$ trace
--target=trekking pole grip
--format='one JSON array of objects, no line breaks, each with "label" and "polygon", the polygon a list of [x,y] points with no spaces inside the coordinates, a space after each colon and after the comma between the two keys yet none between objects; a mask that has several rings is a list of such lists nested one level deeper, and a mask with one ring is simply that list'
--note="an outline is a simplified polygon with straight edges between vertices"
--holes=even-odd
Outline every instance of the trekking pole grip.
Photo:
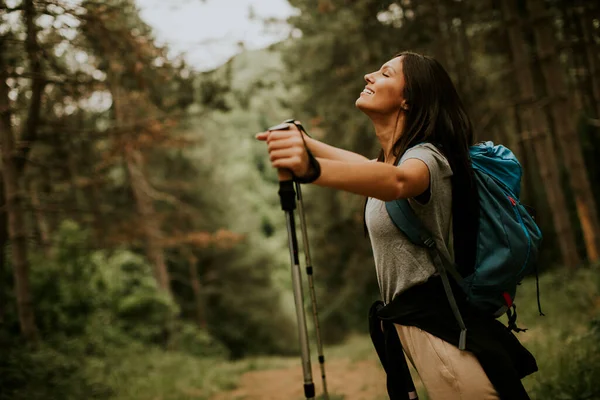
[{"label": "trekking pole grip", "polygon": [[294,187],[294,182],[292,173],[286,169],[278,169],[279,185],[279,189],[278,193],[280,197],[280,201],[282,209],[287,212],[293,212],[296,207],[296,193]]}]

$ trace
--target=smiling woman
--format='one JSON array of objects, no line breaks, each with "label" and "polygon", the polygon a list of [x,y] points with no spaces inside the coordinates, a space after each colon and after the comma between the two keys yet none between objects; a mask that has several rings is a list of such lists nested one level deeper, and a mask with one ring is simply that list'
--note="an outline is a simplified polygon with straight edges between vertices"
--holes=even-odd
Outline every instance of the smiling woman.
[{"label": "smiling woman", "polygon": [[[465,399],[482,400],[503,398],[529,399],[519,379],[537,369],[534,358],[502,324],[477,313],[459,292],[454,294],[469,333],[466,350],[461,352],[454,342],[458,328],[433,262],[426,249],[414,245],[395,226],[386,210],[385,202],[405,198],[414,212],[432,234],[438,248],[446,259],[453,260],[459,268],[473,269],[479,213],[479,200],[468,150],[473,143],[471,124],[451,79],[441,65],[433,58],[410,52],[402,52],[390,59],[379,70],[364,75],[366,84],[354,105],[371,119],[381,150],[375,163],[360,155],[322,143],[307,136],[292,124],[287,129],[258,133],[256,139],[266,141],[272,167],[291,171],[299,180],[366,196],[365,221],[373,250],[377,277],[386,314],[385,339],[380,339],[379,323],[371,325],[373,339],[388,375],[388,391],[392,399],[413,399],[417,397],[402,351],[414,365],[431,399]],[[374,319],[384,314],[372,310]]]}]

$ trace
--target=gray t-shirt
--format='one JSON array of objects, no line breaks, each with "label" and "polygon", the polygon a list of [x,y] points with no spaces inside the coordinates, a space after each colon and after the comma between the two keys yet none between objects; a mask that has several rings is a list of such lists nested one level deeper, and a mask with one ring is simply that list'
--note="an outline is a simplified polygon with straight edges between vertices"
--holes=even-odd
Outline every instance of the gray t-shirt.
[{"label": "gray t-shirt", "polygon": [[[383,301],[387,304],[397,295],[411,287],[425,282],[430,277],[436,273],[435,267],[426,250],[411,243],[396,227],[386,211],[385,202],[369,197],[366,209],[366,222],[373,250],[378,281]],[[409,199],[409,203],[417,215],[433,235],[438,246],[450,260],[453,260],[452,243],[452,210],[451,179],[452,171],[446,159],[432,144],[424,143],[408,149],[401,158],[400,164],[409,159],[420,159],[427,165],[430,175],[430,199],[424,204],[414,199]]]}]

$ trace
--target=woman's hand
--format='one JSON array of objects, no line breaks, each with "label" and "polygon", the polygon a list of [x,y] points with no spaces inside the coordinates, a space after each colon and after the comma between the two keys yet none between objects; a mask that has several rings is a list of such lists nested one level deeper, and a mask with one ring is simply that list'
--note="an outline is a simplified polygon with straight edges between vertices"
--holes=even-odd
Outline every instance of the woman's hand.
[{"label": "woman's hand", "polygon": [[294,124],[288,124],[288,130],[278,130],[262,132],[257,134],[256,139],[267,142],[269,155],[272,167],[279,169],[288,169],[297,177],[301,178],[307,175],[310,171],[310,167],[309,158],[302,135],[303,135]]}]

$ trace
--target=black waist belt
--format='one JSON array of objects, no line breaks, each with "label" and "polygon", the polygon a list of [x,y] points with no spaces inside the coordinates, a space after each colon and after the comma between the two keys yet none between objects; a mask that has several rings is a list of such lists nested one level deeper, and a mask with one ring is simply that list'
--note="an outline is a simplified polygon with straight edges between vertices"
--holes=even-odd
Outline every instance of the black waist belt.
[{"label": "black waist belt", "polygon": [[[387,305],[380,301],[375,302],[371,307],[369,313],[369,325],[371,338],[387,377],[387,390],[391,400],[407,400],[411,391],[416,390],[405,358],[403,354],[401,342],[394,325],[415,326],[445,341],[458,347],[460,329],[453,315],[445,294],[439,277],[432,277],[426,283],[411,288],[397,296]],[[492,317],[483,315],[471,308],[460,296],[456,296],[468,331],[467,335],[466,350],[472,352],[478,360],[501,399],[522,400],[530,400],[520,380],[538,369],[535,358],[501,322]]]}]

